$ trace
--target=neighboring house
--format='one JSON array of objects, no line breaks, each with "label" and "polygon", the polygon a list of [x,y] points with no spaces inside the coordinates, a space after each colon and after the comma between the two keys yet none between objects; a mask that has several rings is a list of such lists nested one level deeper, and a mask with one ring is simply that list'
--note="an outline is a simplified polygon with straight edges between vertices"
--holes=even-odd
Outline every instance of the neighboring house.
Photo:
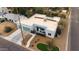
[{"label": "neighboring house", "polygon": [[[31,32],[39,34],[52,38],[54,38],[58,24],[59,20],[60,22],[60,17],[48,17],[45,15],[40,14],[36,14],[31,17],[27,19],[23,19],[23,20],[20,19],[22,27],[22,30],[25,31]],[[20,26],[19,23],[20,22],[17,22],[18,28]]]},{"label": "neighboring house", "polygon": [[19,20],[23,19],[27,19],[27,17],[23,15],[16,14],[10,13],[6,13],[6,14],[2,12],[0,12],[0,21],[5,20],[5,18],[10,21],[14,22],[15,23]]},{"label": "neighboring house", "polygon": [[8,7],[0,7],[0,12],[7,13],[13,12],[11,11],[13,10],[6,8]]},{"label": "neighboring house", "polygon": [[4,15],[4,13],[0,12],[0,16]]},{"label": "neighboring house", "polygon": [[4,17],[11,21],[15,23],[20,19],[26,19],[28,18],[22,15],[10,13],[6,13],[8,14],[4,14],[3,17]]},{"label": "neighboring house", "polygon": [[27,17],[23,15],[15,14],[11,13],[12,10],[7,8],[8,7],[0,7],[0,18],[8,18],[6,19],[15,23],[18,21],[16,20],[22,19],[26,19]]},{"label": "neighboring house", "polygon": [[3,15],[5,14],[2,12],[0,12],[0,22],[2,18],[3,19],[4,19]]}]

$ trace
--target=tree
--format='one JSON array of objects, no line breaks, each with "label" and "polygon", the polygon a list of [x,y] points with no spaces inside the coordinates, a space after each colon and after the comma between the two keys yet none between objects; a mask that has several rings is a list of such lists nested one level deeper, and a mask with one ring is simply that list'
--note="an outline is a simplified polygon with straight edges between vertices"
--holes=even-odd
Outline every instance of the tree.
[{"label": "tree", "polygon": [[59,26],[58,25],[56,32],[55,37],[58,37],[59,34],[60,36],[62,32],[62,28]]},{"label": "tree", "polygon": [[41,7],[36,7],[35,9],[35,13],[43,14],[43,8]]},{"label": "tree", "polygon": [[29,18],[30,17],[34,14],[35,14],[35,9],[33,8],[27,8],[25,14],[26,12],[26,16]]},{"label": "tree", "polygon": [[4,32],[8,33],[12,31],[13,29],[10,27],[5,27],[5,28]]},{"label": "tree", "polygon": [[54,45],[54,42],[52,38],[50,41],[47,41],[47,45],[49,45],[47,47],[48,51],[59,51],[59,48],[58,47]]},{"label": "tree", "polygon": [[62,35],[61,34],[64,29],[66,25],[66,19],[61,19],[58,24],[58,25],[55,36],[56,38],[58,35]]},{"label": "tree", "polygon": [[59,21],[58,25],[62,27],[63,28],[65,28],[66,23],[66,19],[63,19],[63,18]]}]

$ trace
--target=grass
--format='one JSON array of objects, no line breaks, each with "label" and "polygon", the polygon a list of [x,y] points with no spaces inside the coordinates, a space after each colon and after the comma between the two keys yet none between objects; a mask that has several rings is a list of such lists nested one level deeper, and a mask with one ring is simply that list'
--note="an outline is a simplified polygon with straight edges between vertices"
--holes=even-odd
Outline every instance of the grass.
[{"label": "grass", "polygon": [[38,45],[37,43],[37,48],[43,51],[48,51],[47,46],[46,44],[39,43]]},{"label": "grass", "polygon": [[42,51],[59,51],[59,48],[55,46],[53,46],[51,50],[48,49],[48,45],[42,43],[38,43],[37,46],[37,48],[41,50]]}]

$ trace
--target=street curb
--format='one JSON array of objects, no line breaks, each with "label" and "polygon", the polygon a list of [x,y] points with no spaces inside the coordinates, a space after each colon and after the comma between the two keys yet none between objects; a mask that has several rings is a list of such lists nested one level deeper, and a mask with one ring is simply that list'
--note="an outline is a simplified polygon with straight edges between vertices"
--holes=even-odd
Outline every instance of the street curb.
[{"label": "street curb", "polygon": [[68,22],[69,26],[68,24],[68,31],[67,35],[66,46],[65,50],[68,51],[69,43],[68,45],[69,41],[69,37],[70,33],[68,32],[70,32],[70,28],[71,20],[71,8],[70,10],[70,14],[68,18],[69,19]]}]

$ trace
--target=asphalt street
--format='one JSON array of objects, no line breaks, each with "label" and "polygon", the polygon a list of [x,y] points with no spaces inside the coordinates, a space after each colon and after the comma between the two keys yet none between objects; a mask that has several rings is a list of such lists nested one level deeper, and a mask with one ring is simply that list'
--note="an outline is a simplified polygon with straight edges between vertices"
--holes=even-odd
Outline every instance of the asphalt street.
[{"label": "asphalt street", "polygon": [[79,51],[79,8],[75,7],[71,8],[71,23],[70,34],[71,40],[70,41],[71,45],[69,46],[71,46],[70,50],[73,51]]},{"label": "asphalt street", "polygon": [[29,51],[29,50],[18,45],[14,43],[8,41],[2,38],[0,38],[0,51]]}]

